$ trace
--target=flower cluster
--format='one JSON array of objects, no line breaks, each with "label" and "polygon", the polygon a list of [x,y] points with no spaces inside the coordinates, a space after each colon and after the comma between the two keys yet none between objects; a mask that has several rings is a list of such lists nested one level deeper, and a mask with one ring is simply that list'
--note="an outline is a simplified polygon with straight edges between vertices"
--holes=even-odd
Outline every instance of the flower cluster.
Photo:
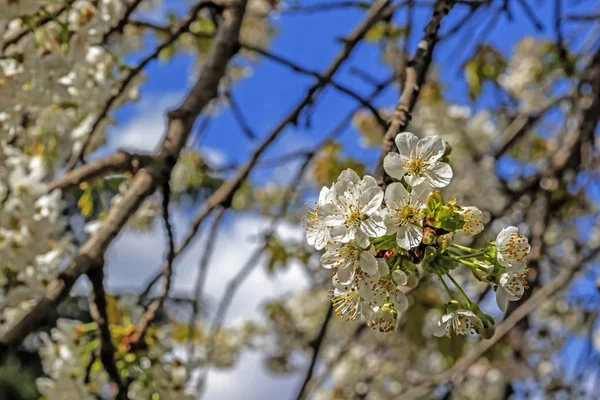
[{"label": "flower cluster", "polygon": [[[447,154],[445,142],[437,135],[419,139],[411,133],[405,132],[398,135],[395,140],[398,151],[387,155],[383,164],[385,172],[396,180],[383,191],[372,176],[360,177],[350,169],[343,171],[332,186],[323,188],[314,207],[308,208],[305,223],[307,242],[318,250],[325,249],[320,261],[323,267],[334,271],[333,286],[330,296],[337,315],[349,320],[364,319],[371,328],[383,332],[393,331],[398,326],[399,314],[407,309],[409,302],[404,292],[418,284],[420,273],[431,273],[437,277],[451,299],[443,316],[434,330],[435,336],[476,333],[489,338],[494,333],[494,320],[479,309],[451,275],[451,270],[461,264],[470,269],[475,278],[495,285],[498,306],[505,311],[508,303],[520,299],[527,287],[525,259],[530,249],[527,238],[519,234],[516,227],[505,228],[485,249],[474,249],[453,243],[453,235],[474,236],[483,230],[482,213],[477,207],[457,205],[455,200],[445,201],[438,189],[448,185],[453,175],[452,167],[444,161]],[[447,284],[446,279],[454,285],[461,297],[457,300]]]}]

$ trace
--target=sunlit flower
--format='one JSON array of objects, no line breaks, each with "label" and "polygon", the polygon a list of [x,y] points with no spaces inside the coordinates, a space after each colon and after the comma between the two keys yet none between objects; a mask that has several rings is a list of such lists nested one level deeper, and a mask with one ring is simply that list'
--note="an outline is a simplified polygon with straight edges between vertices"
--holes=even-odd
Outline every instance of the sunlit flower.
[{"label": "sunlit flower", "polygon": [[513,226],[505,228],[498,234],[496,239],[497,253],[497,259],[500,264],[501,265],[507,268],[511,268],[513,272],[522,272],[525,268],[525,259],[529,252],[531,247],[528,242],[527,238],[518,233],[518,228]]},{"label": "sunlit flower", "polygon": [[467,310],[456,310],[458,311],[448,313],[442,316],[433,330],[433,334],[437,337],[446,336],[450,337],[452,333],[459,335],[476,334],[484,326],[481,320],[473,311]]},{"label": "sunlit flower", "polygon": [[318,201],[315,203],[314,208],[306,208],[307,214],[304,220],[304,226],[306,230],[306,236],[308,244],[315,247],[318,250],[322,250],[331,238],[329,232],[330,228],[319,219],[318,214],[318,210],[324,205],[332,202],[335,196],[335,191],[331,188],[323,187],[320,192]]},{"label": "sunlit flower", "polygon": [[383,201],[383,192],[378,186],[374,178],[366,175],[359,183],[348,180],[338,180],[334,186],[336,196],[333,202],[321,206],[317,212],[317,216],[325,224],[332,227],[330,233],[333,240],[345,243],[355,240],[359,246],[365,248],[369,246],[369,237],[377,238],[384,235],[386,231],[383,218],[380,214],[380,208]]},{"label": "sunlit flower", "polygon": [[421,221],[420,213],[426,204],[426,200],[429,190],[426,186],[422,186],[414,187],[410,194],[401,183],[392,183],[387,188],[385,194],[385,199],[387,207],[384,213],[384,220],[387,227],[387,234],[396,234],[396,239],[399,247],[408,250],[419,245],[423,237],[423,229]]},{"label": "sunlit flower", "polygon": [[327,246],[325,252],[321,257],[321,262],[324,267],[329,269],[336,268],[340,284],[350,284],[354,278],[355,270],[359,268],[369,275],[374,275],[378,273],[378,263],[375,257],[375,250],[371,248],[370,250],[364,250],[353,242],[347,243],[332,243]]},{"label": "sunlit flower", "polygon": [[399,180],[403,178],[412,186],[417,186],[424,182],[433,187],[444,187],[448,185],[453,175],[451,167],[446,163],[438,161],[445,153],[446,146],[443,140],[438,136],[430,136],[419,140],[417,136],[409,132],[403,132],[396,136],[395,141],[399,153],[391,152],[384,159],[384,169],[388,175]]},{"label": "sunlit flower", "polygon": [[528,283],[526,279],[527,269],[524,274],[516,273],[504,273],[500,275],[496,292],[496,300],[499,307],[502,311],[506,311],[509,301],[519,301],[523,295],[526,288],[528,288]]},{"label": "sunlit flower", "polygon": [[334,289],[329,291],[329,295],[336,315],[347,320],[352,321],[361,318],[369,320],[372,314],[372,310],[368,303],[373,295],[370,284],[373,281],[365,279],[360,270],[356,272],[357,277],[352,284],[348,285],[341,284],[337,274],[333,277],[332,281]]},{"label": "sunlit flower", "polygon": [[376,331],[383,332],[391,332],[397,329],[399,322],[398,316],[398,312],[390,304],[386,304],[375,311],[372,315],[370,319],[367,323],[368,327]]},{"label": "sunlit flower", "polygon": [[482,213],[477,207],[471,206],[466,207],[462,207],[458,212],[461,216],[464,222],[462,229],[458,230],[457,233],[469,236],[477,235],[482,231],[484,227],[482,221]]}]

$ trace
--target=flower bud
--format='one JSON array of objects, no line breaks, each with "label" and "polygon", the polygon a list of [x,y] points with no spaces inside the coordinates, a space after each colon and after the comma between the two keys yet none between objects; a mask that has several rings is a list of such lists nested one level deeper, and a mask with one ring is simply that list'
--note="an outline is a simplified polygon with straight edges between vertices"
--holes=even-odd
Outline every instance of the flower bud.
[{"label": "flower bud", "polygon": [[436,190],[432,190],[430,194],[428,195],[427,200],[427,209],[434,211],[437,207],[439,205],[444,204],[444,200],[442,195],[440,191]]},{"label": "flower bud", "polygon": [[424,229],[422,242],[427,245],[430,245],[436,242],[437,237],[436,235],[436,231],[433,229],[428,227]]},{"label": "flower bud", "polygon": [[453,239],[452,235],[448,234],[447,234],[437,237],[437,243],[439,246],[439,252],[443,254],[452,243]]}]

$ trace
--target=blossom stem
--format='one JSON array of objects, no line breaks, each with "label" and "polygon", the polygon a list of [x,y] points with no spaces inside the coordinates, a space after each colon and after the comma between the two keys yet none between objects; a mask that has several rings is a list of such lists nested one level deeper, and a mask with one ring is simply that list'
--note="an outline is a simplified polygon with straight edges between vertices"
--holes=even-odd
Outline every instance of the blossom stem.
[{"label": "blossom stem", "polygon": [[472,253],[477,250],[475,250],[469,247],[468,247],[453,243],[451,246],[460,250],[464,251],[468,253]]},{"label": "blossom stem", "polygon": [[439,279],[449,296],[451,300],[454,300],[454,298],[453,294],[447,285],[442,275],[441,274],[437,274]]},{"label": "blossom stem", "polygon": [[452,253],[453,254],[449,257],[447,256],[443,256],[444,258],[458,261],[472,258],[475,258],[485,254],[485,251],[480,251],[480,252],[464,255],[455,255]]},{"label": "blossom stem", "polygon": [[446,274],[450,280],[451,280],[455,287],[459,290],[466,300],[468,305],[470,306],[472,303],[470,299],[459,284],[458,283],[448,272],[447,274]]}]

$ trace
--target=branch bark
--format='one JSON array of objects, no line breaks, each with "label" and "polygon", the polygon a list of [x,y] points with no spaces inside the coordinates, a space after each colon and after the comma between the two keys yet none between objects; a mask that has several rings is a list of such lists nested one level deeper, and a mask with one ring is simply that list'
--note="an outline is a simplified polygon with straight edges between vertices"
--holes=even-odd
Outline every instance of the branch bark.
[{"label": "branch bark", "polygon": [[384,137],[382,148],[376,168],[375,175],[379,185],[384,189],[389,182],[383,169],[383,160],[387,154],[393,151],[395,146],[394,140],[397,135],[405,129],[410,121],[412,111],[415,105],[419,95],[432,59],[433,51],[438,40],[438,33],[442,20],[449,12],[455,3],[455,0],[438,0],[434,8],[433,14],[425,29],[425,34],[419,45],[414,57],[407,63],[405,81],[402,94],[396,107],[390,124]]},{"label": "branch bark", "polygon": [[[29,312],[0,338],[0,354],[4,355],[8,353],[8,349],[17,347],[27,335],[37,330],[46,319],[47,315],[61,303],[79,277],[96,268],[101,268],[98,264],[109,245],[117,235],[131,215],[136,211],[146,197],[153,193],[157,185],[165,174],[152,166],[140,170],[133,179],[129,188],[118,205],[111,208],[105,221],[99,230],[82,246],[72,262],[57,278],[48,284],[45,294]],[[179,108],[169,112],[166,136],[156,156],[162,161],[163,165],[174,165],[190,134],[195,120],[212,99],[216,97],[219,83],[225,73],[227,64],[238,50],[238,36],[247,1],[241,0],[238,6],[229,8],[224,12],[225,18],[219,28],[215,43],[208,56],[208,60],[197,81]],[[187,20],[191,25],[197,12],[205,3],[201,2],[192,9]]]}]

